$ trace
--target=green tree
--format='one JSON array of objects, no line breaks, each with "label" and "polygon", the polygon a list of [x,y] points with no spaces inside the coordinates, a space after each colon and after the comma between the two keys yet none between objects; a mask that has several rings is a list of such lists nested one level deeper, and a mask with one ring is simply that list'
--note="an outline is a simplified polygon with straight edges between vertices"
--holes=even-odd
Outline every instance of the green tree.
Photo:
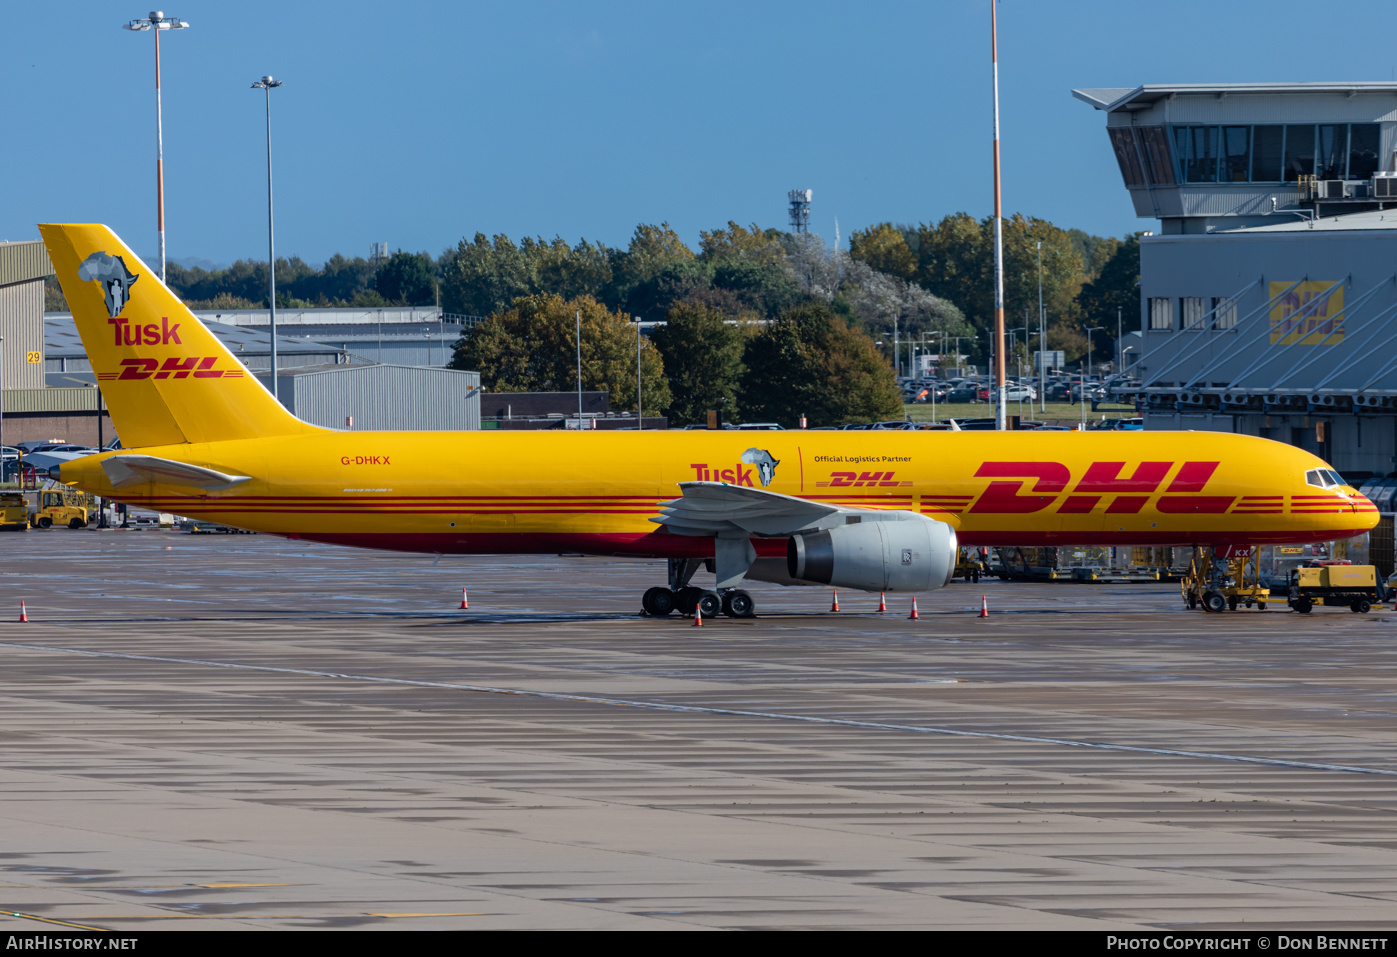
[{"label": "green tree", "polygon": [[1133,331],[1138,328],[1140,316],[1140,234],[1136,233],[1115,244],[1113,253],[1100,268],[1098,276],[1083,287],[1078,297],[1083,324],[1089,327],[1104,327],[1108,334],[1093,337],[1096,346],[1095,357],[1108,359],[1115,355],[1114,336],[1119,308],[1123,321],[1123,331]]},{"label": "green tree", "polygon": [[[1039,246],[1042,242],[1042,286],[1045,310],[1050,323],[1080,330],[1080,313],[1077,297],[1086,278],[1080,247],[1070,234],[1047,221],[1016,214],[1004,221],[1003,236],[1006,317],[1038,316]],[[920,285],[957,305],[980,337],[971,347],[979,357],[987,356],[993,329],[994,283],[993,218],[976,221],[966,213],[956,213],[937,224],[919,227],[917,280]]]},{"label": "green tree", "polygon": [[700,232],[700,258],[713,263],[736,260],[772,265],[783,265],[786,257],[781,242],[781,234],[775,230],[763,230],[755,223],[746,229],[730,219],[726,228]]},{"label": "green tree", "polygon": [[530,295],[534,290],[534,278],[529,260],[507,236],[500,234],[490,239],[478,231],[472,240],[461,240],[442,280],[442,303],[444,312],[471,315],[489,315],[507,309],[517,298]]},{"label": "green tree", "polygon": [[729,322],[722,311],[705,305],[685,302],[675,305],[668,311],[666,325],[654,327],[651,337],[662,354],[672,399],[667,412],[672,426],[703,422],[709,409],[722,409],[725,416],[736,418],[741,415],[736,400],[741,379],[743,353],[751,326]]},{"label": "green tree", "polygon": [[626,302],[634,288],[655,277],[671,264],[694,259],[695,255],[665,221],[658,226],[647,224],[637,225],[627,250],[613,255],[613,282],[606,295],[608,301],[617,304]]},{"label": "green tree", "polygon": [[[536,295],[517,298],[512,305],[465,332],[457,343],[450,368],[479,371],[484,389],[496,392],[569,392],[577,389],[577,356],[576,313],[581,312],[582,389],[609,392],[612,410],[636,409],[637,329],[625,313],[611,311],[588,295],[567,301],[558,296]],[[641,378],[646,409],[662,409],[670,404],[671,396],[659,350],[642,336],[640,348]]]},{"label": "green tree", "polygon": [[389,303],[414,306],[434,304],[436,297],[436,283],[431,256],[424,252],[414,254],[404,252],[400,249],[378,267],[375,278],[375,289]]},{"label": "green tree", "polygon": [[906,280],[914,279],[917,268],[917,259],[903,231],[889,223],[885,222],[862,230],[855,230],[850,237],[850,258],[866,263],[875,270]]},{"label": "green tree", "polygon": [[740,399],[747,420],[793,424],[805,413],[813,425],[831,425],[854,421],[903,417],[903,407],[892,369],[866,332],[851,327],[828,306],[820,303],[806,303],[787,312],[748,342]]}]

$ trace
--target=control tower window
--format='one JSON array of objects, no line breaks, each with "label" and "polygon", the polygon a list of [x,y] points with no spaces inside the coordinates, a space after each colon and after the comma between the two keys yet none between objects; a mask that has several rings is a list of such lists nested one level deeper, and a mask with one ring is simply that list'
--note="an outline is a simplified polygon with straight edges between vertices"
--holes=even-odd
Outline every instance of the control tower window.
[{"label": "control tower window", "polygon": [[1160,126],[1137,127],[1137,133],[1147,164],[1147,171],[1152,183],[1159,185],[1175,185],[1174,167],[1169,152],[1168,138],[1164,127]]},{"label": "control tower window", "polygon": [[1147,185],[1136,147],[1132,129],[1127,127],[1107,129],[1126,187],[1141,187]]},{"label": "control tower window", "polygon": [[1315,171],[1315,127],[1311,125],[1287,125],[1286,131],[1284,174],[1284,182],[1297,182],[1299,175],[1312,175]]},{"label": "control tower window", "polygon": [[1252,182],[1279,182],[1282,178],[1283,148],[1283,135],[1284,127],[1277,125],[1255,126],[1253,130],[1254,154],[1252,170]]},{"label": "control tower window", "polygon": [[1379,124],[1351,124],[1350,131],[1348,168],[1348,179],[1366,179],[1378,171],[1379,131]]},{"label": "control tower window", "polygon": [[1211,126],[1175,127],[1176,148],[1183,174],[1182,180],[1187,183],[1216,182],[1218,173],[1219,141],[1219,128]]},{"label": "control tower window", "polygon": [[1223,147],[1221,181],[1226,182],[1247,182],[1249,177],[1250,153],[1250,128],[1246,126],[1222,127],[1222,143]]},{"label": "control tower window", "polygon": [[1319,179],[1341,179],[1345,176],[1348,147],[1348,125],[1318,125],[1318,161],[1316,174]]}]

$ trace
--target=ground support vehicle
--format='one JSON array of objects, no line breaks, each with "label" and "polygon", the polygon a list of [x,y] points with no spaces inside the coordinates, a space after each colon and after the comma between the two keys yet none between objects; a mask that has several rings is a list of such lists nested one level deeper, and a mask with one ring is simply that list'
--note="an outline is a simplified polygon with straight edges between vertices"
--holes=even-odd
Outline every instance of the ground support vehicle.
[{"label": "ground support vehicle", "polygon": [[17,492],[8,492],[0,494],[0,530],[27,531],[29,527],[28,514],[28,506],[22,494]]},{"label": "ground support vehicle", "polygon": [[68,527],[72,529],[81,529],[88,525],[89,515],[97,508],[93,499],[90,495],[62,488],[42,490],[39,494],[37,507],[29,516],[29,522],[33,527],[48,528],[56,525]]},{"label": "ground support vehicle", "polygon": [[1272,591],[1260,584],[1259,571],[1260,550],[1256,548],[1242,549],[1215,549],[1211,547],[1194,547],[1189,565],[1180,579],[1182,598],[1189,609],[1200,607],[1205,611],[1214,613],[1237,609],[1240,604],[1248,608],[1254,604],[1262,611],[1266,610],[1266,602]]},{"label": "ground support vehicle", "polygon": [[963,547],[959,549],[953,578],[962,578],[966,581],[978,583],[982,574],[989,574],[986,561],[987,555],[981,554],[982,550]]},{"label": "ground support vehicle", "polygon": [[1317,562],[1312,565],[1291,569],[1285,600],[1291,609],[1300,613],[1309,613],[1316,604],[1348,606],[1354,613],[1368,613],[1373,606],[1389,599],[1390,594],[1373,566],[1331,562]]}]

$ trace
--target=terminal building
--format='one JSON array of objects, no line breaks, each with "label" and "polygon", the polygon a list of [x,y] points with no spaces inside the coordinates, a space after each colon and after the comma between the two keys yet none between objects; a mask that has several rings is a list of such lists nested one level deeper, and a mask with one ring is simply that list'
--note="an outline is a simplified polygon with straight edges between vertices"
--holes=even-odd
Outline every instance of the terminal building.
[{"label": "terminal building", "polygon": [[1357,487],[1397,472],[1397,83],[1193,84],[1074,90],[1074,95],[1105,114],[1109,143],[1138,216],[1159,221],[1141,240],[1140,320],[1141,354],[1130,369],[1140,378],[1146,428],[1226,431],[1268,437],[1307,449],[1327,460]]}]

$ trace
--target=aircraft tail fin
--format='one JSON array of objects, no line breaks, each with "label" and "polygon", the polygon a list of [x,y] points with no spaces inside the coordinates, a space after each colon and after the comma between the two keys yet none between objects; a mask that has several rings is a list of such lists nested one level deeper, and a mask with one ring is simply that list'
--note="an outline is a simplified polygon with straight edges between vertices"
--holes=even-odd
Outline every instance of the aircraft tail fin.
[{"label": "aircraft tail fin", "polygon": [[322,431],[292,416],[246,368],[108,227],[98,224],[40,224],[40,230],[115,427],[125,448],[208,442]]}]

